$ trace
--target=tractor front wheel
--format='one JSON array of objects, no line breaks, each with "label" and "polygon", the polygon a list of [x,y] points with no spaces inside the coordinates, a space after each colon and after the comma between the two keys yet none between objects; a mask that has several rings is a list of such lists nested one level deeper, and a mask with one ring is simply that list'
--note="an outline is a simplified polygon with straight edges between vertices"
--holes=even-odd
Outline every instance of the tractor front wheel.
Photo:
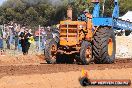
[{"label": "tractor front wheel", "polygon": [[50,64],[56,63],[56,59],[57,47],[57,43],[52,39],[53,40],[48,40],[50,41],[46,42],[45,51],[45,58],[47,63]]},{"label": "tractor front wheel", "polygon": [[80,59],[83,65],[86,65],[90,63],[92,58],[92,46],[90,42],[86,41],[82,41],[80,52]]}]

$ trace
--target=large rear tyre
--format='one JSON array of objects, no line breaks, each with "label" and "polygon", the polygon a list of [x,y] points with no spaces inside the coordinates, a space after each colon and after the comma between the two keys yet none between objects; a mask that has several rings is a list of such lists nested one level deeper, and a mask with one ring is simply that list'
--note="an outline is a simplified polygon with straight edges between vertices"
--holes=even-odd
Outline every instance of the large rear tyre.
[{"label": "large rear tyre", "polygon": [[52,39],[53,40],[48,40],[50,41],[46,42],[45,51],[45,57],[46,61],[48,64],[52,64],[56,63],[56,57],[57,47],[57,43]]},{"label": "large rear tyre", "polygon": [[83,41],[81,45],[80,54],[80,59],[82,64],[85,65],[89,64],[91,62],[92,58],[92,47],[91,43],[87,41]]},{"label": "large rear tyre", "polygon": [[114,62],[116,50],[116,47],[115,34],[113,30],[106,27],[102,28],[100,28],[100,29],[96,31],[95,35],[93,37],[93,52],[94,62],[100,64],[109,64]]}]

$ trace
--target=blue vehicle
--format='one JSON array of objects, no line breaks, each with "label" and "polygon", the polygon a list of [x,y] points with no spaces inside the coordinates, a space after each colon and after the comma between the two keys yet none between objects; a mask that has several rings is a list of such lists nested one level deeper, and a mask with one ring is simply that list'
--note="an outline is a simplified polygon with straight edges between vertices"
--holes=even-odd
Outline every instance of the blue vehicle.
[{"label": "blue vehicle", "polygon": [[[92,0],[92,2],[94,5],[93,14],[92,12],[92,17],[91,21],[92,19],[93,28],[94,32],[93,30],[93,35],[92,42],[90,42],[92,45],[92,53],[93,59],[95,63],[113,63],[115,58],[116,48],[115,34],[113,28],[116,28],[117,26],[115,20],[116,19],[118,19],[119,15],[119,11],[118,0],[114,0],[114,7],[112,15],[112,17],[106,17],[100,16],[100,4],[99,0]],[[84,14],[82,14],[82,16],[81,14],[79,18],[78,16],[78,20],[81,21],[86,21],[91,19],[87,19],[86,15]]]}]

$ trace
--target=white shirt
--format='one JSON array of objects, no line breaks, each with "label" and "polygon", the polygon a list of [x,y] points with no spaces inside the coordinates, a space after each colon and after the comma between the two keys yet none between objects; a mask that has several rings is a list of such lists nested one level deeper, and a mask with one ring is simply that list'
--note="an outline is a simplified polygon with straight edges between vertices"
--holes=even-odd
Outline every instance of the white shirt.
[{"label": "white shirt", "polygon": [[6,34],[7,36],[6,32],[3,32],[3,38],[6,38]]}]

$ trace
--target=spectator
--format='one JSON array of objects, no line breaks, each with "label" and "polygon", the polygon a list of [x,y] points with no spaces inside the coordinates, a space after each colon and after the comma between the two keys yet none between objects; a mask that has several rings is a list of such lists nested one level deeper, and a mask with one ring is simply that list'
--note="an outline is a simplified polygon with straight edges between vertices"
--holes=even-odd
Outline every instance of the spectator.
[{"label": "spectator", "polygon": [[6,31],[7,33],[6,29],[4,32],[3,30],[3,39],[6,39],[7,35]]},{"label": "spectator", "polygon": [[29,29],[29,32],[32,36],[32,29]]},{"label": "spectator", "polygon": [[3,40],[1,35],[0,37],[0,48],[2,51],[3,47]]},{"label": "spectator", "polygon": [[27,55],[28,53],[29,48],[30,46],[29,39],[32,35],[29,33],[27,29],[23,32],[21,32],[20,37],[21,41],[20,39],[22,48],[23,55]]},{"label": "spectator", "polygon": [[46,40],[52,39],[53,37],[52,32],[49,26],[47,28],[47,35]]},{"label": "spectator", "polygon": [[[9,34],[10,38],[9,42],[10,46],[12,46],[14,43],[14,30],[13,26],[9,26]],[[11,48],[13,47],[9,47]]]},{"label": "spectator", "polygon": [[10,40],[9,29],[8,25],[7,28],[7,38],[6,42],[7,46],[7,49],[10,49],[10,42],[9,44]]},{"label": "spectator", "polygon": [[21,38],[19,38],[20,34],[23,33],[24,33],[24,31],[25,27],[22,27],[18,33],[18,50],[22,50],[21,42]]},{"label": "spectator", "polygon": [[41,27],[40,31],[39,30],[39,28],[36,32],[35,30],[35,37],[36,47],[38,51],[39,49],[39,32],[40,32],[40,49],[42,49],[42,33],[43,27]]},{"label": "spectator", "polygon": [[35,37],[36,47],[37,51],[39,48],[39,31],[37,31],[39,30],[35,31]]},{"label": "spectator", "polygon": [[14,35],[15,43],[15,51],[17,49],[19,40],[18,34],[19,30],[16,26],[15,24],[13,35]]},{"label": "spectator", "polygon": [[3,47],[5,50],[5,46],[7,37],[7,30],[4,30],[3,33]]},{"label": "spectator", "polygon": [[44,49],[45,48],[46,40],[46,35],[47,37],[46,31],[47,30],[43,29],[42,34],[42,48]]}]

